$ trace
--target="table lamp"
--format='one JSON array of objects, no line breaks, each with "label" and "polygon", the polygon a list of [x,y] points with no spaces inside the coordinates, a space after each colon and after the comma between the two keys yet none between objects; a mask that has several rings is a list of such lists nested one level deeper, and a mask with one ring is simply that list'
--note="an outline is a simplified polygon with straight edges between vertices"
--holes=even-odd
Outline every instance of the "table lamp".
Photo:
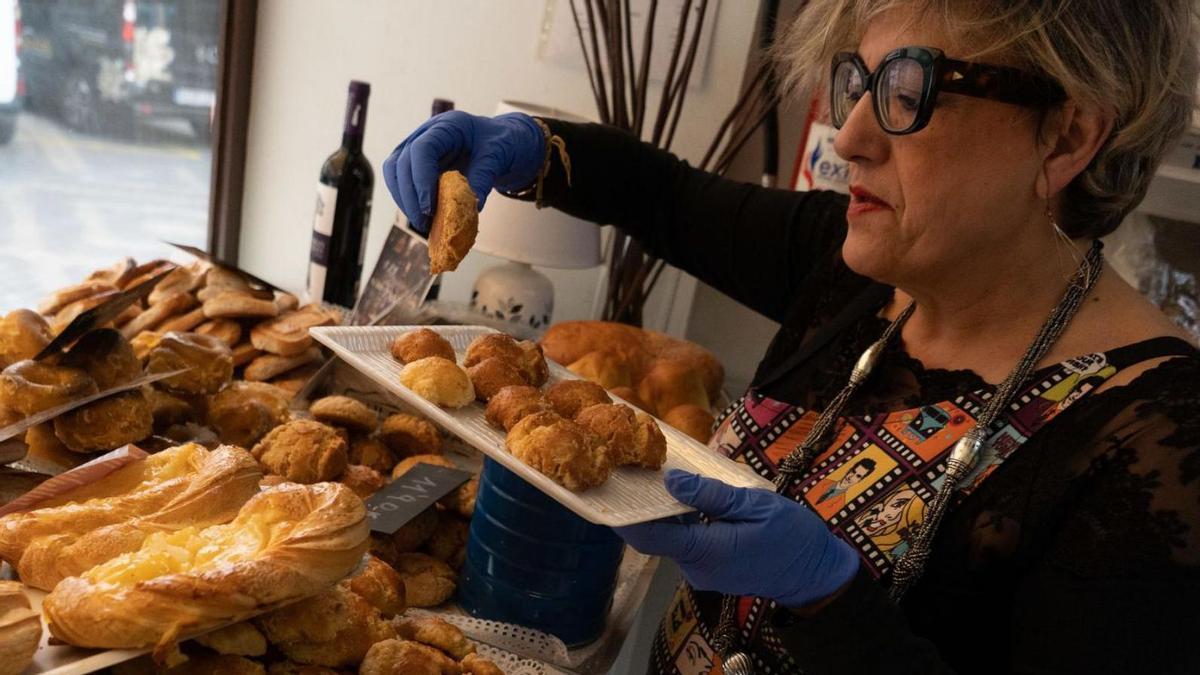
[{"label": "table lamp", "polygon": [[[473,250],[506,259],[507,263],[489,268],[480,273],[475,282],[470,303],[473,310],[493,319],[520,324],[535,331],[543,329],[550,323],[553,312],[554,290],[551,280],[532,266],[566,269],[585,269],[601,264],[600,228],[596,224],[575,218],[552,208],[538,209],[535,204],[492,194],[480,214],[478,235]],[[583,122],[587,120],[560,110],[523,102],[501,101],[495,114],[520,112],[535,116]]]}]

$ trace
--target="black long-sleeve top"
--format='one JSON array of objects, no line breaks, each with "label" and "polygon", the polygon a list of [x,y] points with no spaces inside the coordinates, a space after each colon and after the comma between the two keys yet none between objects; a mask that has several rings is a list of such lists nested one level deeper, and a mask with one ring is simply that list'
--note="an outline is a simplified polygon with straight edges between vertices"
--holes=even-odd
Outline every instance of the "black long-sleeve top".
[{"label": "black long-sleeve top", "polygon": [[[1130,383],[1086,397],[1052,420],[945,518],[924,575],[897,606],[888,599],[884,587],[863,571],[838,598],[811,616],[786,615],[775,630],[796,663],[805,673],[1076,672],[1200,673],[1200,399],[1200,359],[1192,352],[1146,371]],[[834,193],[769,190],[712,176],[627,134],[604,127],[547,120],[551,130],[565,140],[572,167],[570,186],[557,160],[546,178],[543,197],[548,204],[582,218],[619,227],[641,241],[648,250],[782,325],[759,367],[758,382],[871,281],[849,271],[839,258],[845,231],[846,197]],[[850,403],[847,414],[896,409],[987,386],[974,372],[927,369],[894,344],[878,367],[867,391]],[[857,354],[880,334],[887,322],[868,312],[813,357],[819,365],[772,383],[765,394],[818,411],[842,386]]]}]

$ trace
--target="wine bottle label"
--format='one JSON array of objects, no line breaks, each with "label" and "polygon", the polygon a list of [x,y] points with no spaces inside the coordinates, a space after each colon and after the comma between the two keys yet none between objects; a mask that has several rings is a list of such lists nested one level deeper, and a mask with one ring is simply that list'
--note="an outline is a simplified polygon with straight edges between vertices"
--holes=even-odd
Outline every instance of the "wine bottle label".
[{"label": "wine bottle label", "polygon": [[331,238],[338,192],[336,187],[318,183],[313,228],[308,279],[308,292],[310,302],[321,302],[324,298],[326,275],[329,263]]}]

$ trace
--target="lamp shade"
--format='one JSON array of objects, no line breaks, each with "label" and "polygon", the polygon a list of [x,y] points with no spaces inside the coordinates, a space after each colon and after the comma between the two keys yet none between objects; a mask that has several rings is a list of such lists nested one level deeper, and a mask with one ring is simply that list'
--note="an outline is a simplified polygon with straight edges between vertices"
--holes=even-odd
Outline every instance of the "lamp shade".
[{"label": "lamp shade", "polygon": [[[538,209],[533,203],[491,195],[479,217],[479,231],[473,249],[509,260],[545,267],[573,269],[594,267],[602,263],[601,254],[600,229],[596,224],[575,218],[552,208]],[[583,122],[587,120],[563,111],[527,103],[502,101],[497,109],[497,114],[520,112],[535,116]]]}]

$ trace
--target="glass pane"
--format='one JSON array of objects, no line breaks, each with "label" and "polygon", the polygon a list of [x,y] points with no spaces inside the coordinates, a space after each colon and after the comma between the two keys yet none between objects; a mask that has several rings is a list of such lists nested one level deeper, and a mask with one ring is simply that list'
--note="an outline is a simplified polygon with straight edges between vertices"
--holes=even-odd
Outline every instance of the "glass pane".
[{"label": "glass pane", "polygon": [[[211,120],[215,97],[220,0],[0,0],[0,270],[0,313],[19,307],[36,307],[38,299],[63,286],[80,282],[92,271],[130,255],[140,262],[172,254],[163,241],[206,245],[211,152]],[[11,78],[17,83],[8,97],[5,84]]]}]

